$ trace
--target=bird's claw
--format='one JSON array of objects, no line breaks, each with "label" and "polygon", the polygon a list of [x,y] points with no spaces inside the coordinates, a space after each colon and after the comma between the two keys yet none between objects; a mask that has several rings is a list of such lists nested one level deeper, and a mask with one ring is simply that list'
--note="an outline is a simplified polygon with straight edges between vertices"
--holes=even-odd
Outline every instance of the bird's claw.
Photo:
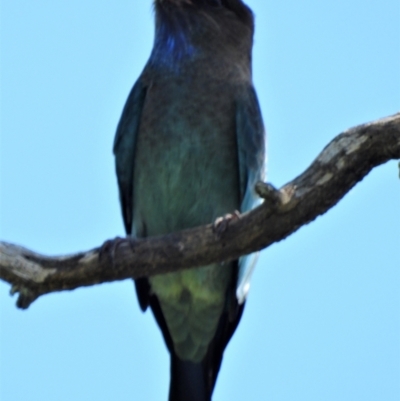
[{"label": "bird's claw", "polygon": [[240,215],[239,211],[235,210],[233,213],[227,214],[221,217],[218,217],[214,222],[213,227],[213,231],[219,236],[224,232],[225,232],[231,221],[235,221],[240,219]]},{"label": "bird's claw", "polygon": [[110,263],[111,261],[111,265],[114,269],[115,265],[115,256],[119,247],[123,244],[127,242],[131,245],[131,242],[129,238],[116,237],[116,238],[109,240],[105,241],[99,250],[99,260],[103,262],[106,258]]}]

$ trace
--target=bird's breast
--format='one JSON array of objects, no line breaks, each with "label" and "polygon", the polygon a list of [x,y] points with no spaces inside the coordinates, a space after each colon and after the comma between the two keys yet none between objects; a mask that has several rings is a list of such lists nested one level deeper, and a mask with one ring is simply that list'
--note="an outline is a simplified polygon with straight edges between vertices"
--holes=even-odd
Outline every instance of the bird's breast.
[{"label": "bird's breast", "polygon": [[141,235],[158,235],[212,222],[216,217],[239,208],[239,187],[235,125],[235,115],[234,96],[232,88],[195,82],[189,86],[186,81],[184,85],[179,82],[161,84],[153,83],[148,89],[142,115],[136,147],[134,174],[134,217],[137,234]]}]

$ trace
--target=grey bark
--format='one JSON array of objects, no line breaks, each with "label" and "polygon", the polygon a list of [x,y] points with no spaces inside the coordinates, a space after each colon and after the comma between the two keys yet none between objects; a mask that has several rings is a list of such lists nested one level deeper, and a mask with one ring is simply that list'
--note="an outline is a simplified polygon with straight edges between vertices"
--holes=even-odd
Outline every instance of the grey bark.
[{"label": "grey bark", "polygon": [[50,257],[39,254],[20,246],[0,241],[0,279],[12,284],[11,293],[19,293],[17,307],[26,308],[39,296],[52,292],[73,289],[100,283],[165,273],[217,262],[225,262],[264,248],[283,239],[331,208],[357,183],[361,181],[374,167],[393,159],[400,159],[400,112],[392,116],[352,128],[340,134],[329,143],[305,172],[278,190],[267,184],[259,183],[255,189],[265,201],[262,205],[250,212],[223,223],[223,229],[212,224],[164,236],[145,239],[117,239],[108,241],[98,248],[66,256]]}]

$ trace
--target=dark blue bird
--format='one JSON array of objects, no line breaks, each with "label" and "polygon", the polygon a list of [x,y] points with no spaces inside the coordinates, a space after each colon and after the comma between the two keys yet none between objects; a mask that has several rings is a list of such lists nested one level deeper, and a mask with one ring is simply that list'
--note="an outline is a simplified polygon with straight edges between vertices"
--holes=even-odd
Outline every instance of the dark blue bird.
[{"label": "dark blue bird", "polygon": [[[254,21],[252,11],[240,0],[156,0],[154,4],[156,19],[155,43],[149,60],[129,95],[118,126],[114,146],[117,173],[123,217],[127,234],[141,238],[169,233],[213,222],[219,217],[237,210],[244,212],[254,207],[258,202],[254,189],[255,182],[263,179],[264,161],[264,128],[256,95],[252,84],[251,61]],[[249,284],[250,274],[254,264],[251,255],[227,264],[214,264],[193,269],[136,280],[135,284],[140,305],[143,310],[150,306],[162,332],[171,356],[171,370],[170,401],[210,401],[224,351],[240,320]]]}]

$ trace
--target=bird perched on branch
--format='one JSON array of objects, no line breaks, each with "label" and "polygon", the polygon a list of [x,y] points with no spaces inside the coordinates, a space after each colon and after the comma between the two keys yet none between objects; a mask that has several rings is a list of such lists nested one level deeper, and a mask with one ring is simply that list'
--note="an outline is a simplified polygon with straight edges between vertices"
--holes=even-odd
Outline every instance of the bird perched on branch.
[{"label": "bird perched on branch", "polygon": [[[156,23],[154,46],[148,62],[129,95],[118,126],[114,144],[114,149],[121,204],[126,233],[140,238],[165,234],[213,222],[219,217],[235,211],[246,212],[259,202],[254,190],[255,183],[263,178],[264,164],[264,128],[256,95],[252,84],[251,61],[254,21],[252,11],[240,0],[154,0]],[[249,279],[253,265],[251,255],[229,263],[212,265],[135,280],[140,307],[144,310],[150,306],[163,335],[171,357],[170,401],[210,401],[224,351],[240,320],[249,285]]]}]

